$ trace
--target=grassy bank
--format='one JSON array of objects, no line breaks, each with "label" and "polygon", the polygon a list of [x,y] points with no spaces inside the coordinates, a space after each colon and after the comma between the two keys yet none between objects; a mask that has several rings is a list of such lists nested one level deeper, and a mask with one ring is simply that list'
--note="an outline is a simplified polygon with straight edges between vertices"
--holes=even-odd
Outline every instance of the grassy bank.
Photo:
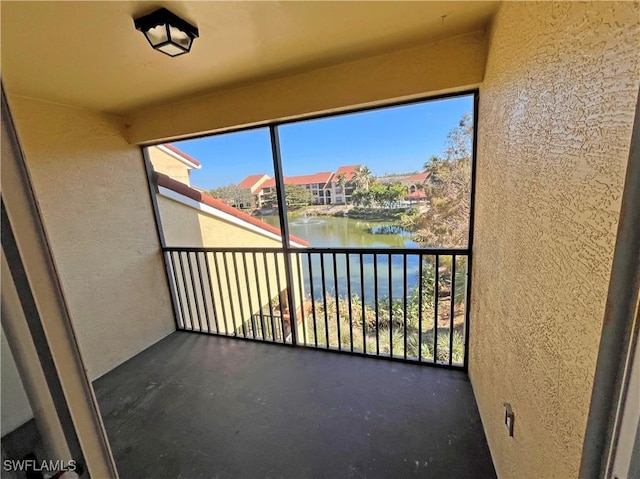
[{"label": "grassy bank", "polygon": [[392,209],[382,208],[364,208],[357,207],[349,209],[347,216],[351,218],[375,221],[400,221],[402,215],[406,213],[410,208],[396,208]]},{"label": "grassy bank", "polygon": [[[364,316],[362,305],[357,295],[353,295],[350,308],[348,298],[339,298],[336,305],[336,299],[328,296],[326,300],[319,300],[307,303],[304,312],[304,331],[307,343],[324,347],[350,349],[352,340],[354,351],[363,351],[366,343],[366,353],[399,356],[404,356],[406,342],[406,355],[410,358],[418,358],[420,347],[422,359],[433,360],[435,350],[438,361],[449,361],[449,342],[452,341],[452,362],[462,363],[464,356],[464,338],[463,334],[464,314],[463,308],[457,307],[454,316],[454,326],[451,339],[449,318],[442,314],[439,315],[437,340],[434,345],[434,315],[433,304],[425,300],[422,309],[422,321],[419,321],[418,306],[409,301],[407,305],[406,328],[406,339],[405,341],[404,308],[402,301],[394,301],[390,312],[388,301],[383,298],[379,301],[377,319],[375,307],[364,305]],[[441,311],[448,311],[445,305],[448,301],[441,301]],[[325,313],[327,319],[325,328]]]}]

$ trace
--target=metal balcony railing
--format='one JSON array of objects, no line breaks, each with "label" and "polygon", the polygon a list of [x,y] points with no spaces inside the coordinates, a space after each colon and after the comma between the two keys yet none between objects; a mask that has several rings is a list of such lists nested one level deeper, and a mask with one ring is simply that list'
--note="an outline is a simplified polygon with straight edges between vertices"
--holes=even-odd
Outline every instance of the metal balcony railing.
[{"label": "metal balcony railing", "polygon": [[[469,264],[469,251],[465,249],[395,249],[313,248],[289,250],[278,248],[190,248],[170,247],[164,249],[168,267],[178,329],[255,340],[318,348],[355,354],[465,368],[467,355],[467,287]],[[285,264],[289,260],[293,283],[288,285]],[[289,308],[289,297],[296,307]],[[295,335],[291,330],[295,322]]]}]

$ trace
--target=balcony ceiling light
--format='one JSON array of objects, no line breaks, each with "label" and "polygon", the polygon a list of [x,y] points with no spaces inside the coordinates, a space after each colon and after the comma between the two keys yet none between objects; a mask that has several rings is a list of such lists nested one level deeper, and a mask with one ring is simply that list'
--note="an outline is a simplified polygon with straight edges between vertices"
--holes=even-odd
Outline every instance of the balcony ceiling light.
[{"label": "balcony ceiling light", "polygon": [[140,18],[134,19],[135,28],[143,33],[151,46],[155,49],[169,56],[174,57],[189,52],[194,39],[198,37],[199,33],[197,28],[180,18],[165,8],[161,8],[153,12]]}]

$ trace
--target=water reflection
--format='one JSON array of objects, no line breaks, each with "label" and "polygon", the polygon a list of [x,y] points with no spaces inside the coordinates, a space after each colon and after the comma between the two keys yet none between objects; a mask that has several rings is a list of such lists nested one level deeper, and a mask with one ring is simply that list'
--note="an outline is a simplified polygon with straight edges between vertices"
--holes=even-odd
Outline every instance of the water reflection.
[{"label": "water reflection", "polygon": [[[380,248],[385,247],[408,248],[417,248],[418,244],[411,240],[411,236],[400,227],[389,222],[383,222],[355,219],[347,217],[334,217],[330,216],[314,217],[308,217],[302,216],[290,217],[289,221],[290,233],[309,242],[312,247],[356,247],[360,248],[367,247]],[[266,216],[260,219],[279,228],[279,218],[275,216]]]},{"label": "water reflection", "polygon": [[[381,300],[391,294],[394,299],[399,299],[405,296],[410,296],[414,288],[418,285],[419,265],[419,255],[406,255],[406,286],[405,282],[405,259],[404,255],[395,254],[390,256],[385,254],[328,254],[310,254],[310,261],[307,255],[303,255],[303,275],[307,293],[311,293],[310,269],[313,273],[313,296],[316,300],[322,297],[323,285],[326,292],[333,296],[346,297],[351,289],[351,295],[364,296],[364,303],[368,305],[375,305],[376,285],[378,299]],[[324,271],[321,264],[324,263]]]},{"label": "water reflection", "polygon": [[[310,269],[313,273],[313,295],[317,299],[322,297],[323,283],[327,293],[343,297],[347,296],[350,285],[352,295],[364,296],[364,303],[370,305],[375,303],[376,281],[379,300],[390,295],[397,299],[410,295],[418,283],[419,255],[406,255],[406,287],[405,283],[405,260],[403,255],[391,255],[391,263],[388,255],[377,255],[377,261],[373,254],[323,254],[324,276],[322,272],[320,254],[312,254],[310,266],[309,259],[306,255],[302,257],[305,290],[311,294]],[[389,223],[355,219],[347,217],[309,217],[304,215],[290,218],[290,234],[309,241],[311,247],[400,248],[419,248],[418,244],[411,240],[410,234],[398,225]],[[280,222],[277,216],[262,217],[265,222],[278,227]]]}]

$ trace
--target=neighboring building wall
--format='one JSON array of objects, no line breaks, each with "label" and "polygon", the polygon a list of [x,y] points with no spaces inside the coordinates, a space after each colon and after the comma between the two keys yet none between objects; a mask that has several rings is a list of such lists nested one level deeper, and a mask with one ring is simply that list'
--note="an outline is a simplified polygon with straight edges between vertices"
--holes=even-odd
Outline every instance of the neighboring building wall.
[{"label": "neighboring building wall", "polygon": [[3,331],[0,328],[1,342],[0,348],[1,384],[1,435],[3,436],[19,427],[33,417],[33,414],[15,363],[14,359]]},{"label": "neighboring building wall", "polygon": [[156,147],[149,147],[147,149],[154,171],[164,174],[187,185],[190,185],[190,168],[180,161],[170,155],[166,152]]},{"label": "neighboring building wall", "polygon": [[175,330],[173,315],[141,151],[138,147],[127,143],[124,130],[116,118],[79,109],[8,95],[10,104],[48,236],[82,354],[91,380],[99,377]]},{"label": "neighboring building wall", "polygon": [[[232,319],[235,314],[237,327],[241,324],[241,317],[245,321],[249,320],[251,315],[259,313],[261,307],[268,306],[268,298],[274,298],[286,290],[284,256],[280,254],[268,254],[266,264],[261,254],[257,254],[257,265],[254,265],[252,255],[246,255],[247,269],[249,273],[248,284],[244,274],[244,266],[242,255],[236,255],[238,270],[238,282],[235,274],[232,255],[227,253],[227,270],[224,266],[222,256],[218,254],[218,271],[213,260],[213,254],[209,252],[209,267],[211,274],[211,284],[205,283],[206,301],[212,311],[210,291],[212,286],[216,306],[219,316],[223,305],[227,323],[227,327],[219,317],[220,332],[234,333]],[[184,247],[228,247],[281,248],[281,242],[211,215],[192,207],[159,194],[157,199],[167,246]],[[296,283],[295,293],[298,310],[301,305],[302,295]],[[200,269],[206,277],[206,266],[204,256],[200,255]],[[197,275],[196,255],[191,255],[192,264]],[[229,271],[229,280],[232,288],[230,293],[225,282]],[[219,289],[217,279],[217,270],[224,286]],[[183,301],[186,300],[184,286],[180,283]],[[183,264],[188,268],[188,258],[183,254]],[[185,317],[186,327],[192,327],[191,321]],[[294,271],[299,270],[295,258],[293,262]],[[196,304],[191,293],[189,297],[192,304]],[[209,319],[213,330],[213,318]],[[258,303],[258,298],[262,298],[262,304]],[[279,315],[279,311],[274,311],[274,315]],[[201,311],[205,310],[200,302]],[[190,203],[195,201],[185,198]]]},{"label": "neighboring building wall", "polygon": [[[166,242],[167,246],[204,247],[261,247],[276,248],[281,247],[281,242],[223,220],[159,194],[157,198]],[[184,201],[198,203],[188,198],[184,197]]]},{"label": "neighboring building wall", "polygon": [[[493,26],[485,78],[480,91],[475,232],[470,327],[470,376],[498,475],[502,478],[574,478],[578,475],[613,254],[640,73],[640,15],[638,3],[556,3],[506,2],[501,5]],[[509,438],[504,423],[503,402],[511,402],[515,415],[515,437]]]}]

